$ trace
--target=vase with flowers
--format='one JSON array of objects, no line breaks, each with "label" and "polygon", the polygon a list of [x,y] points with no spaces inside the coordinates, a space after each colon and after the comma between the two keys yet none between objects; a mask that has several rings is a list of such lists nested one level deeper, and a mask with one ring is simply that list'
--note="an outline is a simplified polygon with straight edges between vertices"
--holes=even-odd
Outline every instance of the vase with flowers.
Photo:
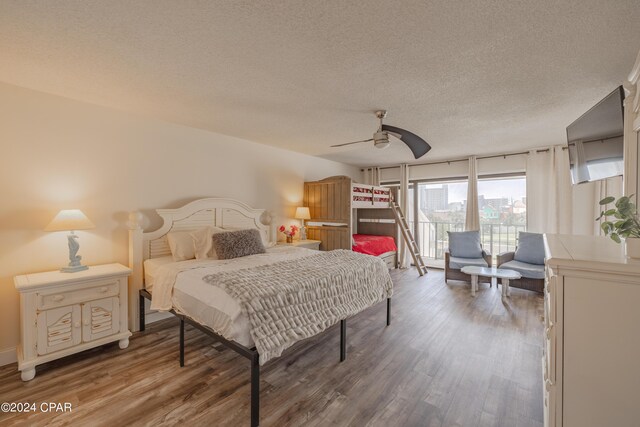
[{"label": "vase with flowers", "polygon": [[293,238],[299,230],[299,227],[295,225],[291,225],[288,230],[284,225],[279,226],[279,231],[283,233],[286,237],[286,241],[287,243],[291,243],[293,242]]}]

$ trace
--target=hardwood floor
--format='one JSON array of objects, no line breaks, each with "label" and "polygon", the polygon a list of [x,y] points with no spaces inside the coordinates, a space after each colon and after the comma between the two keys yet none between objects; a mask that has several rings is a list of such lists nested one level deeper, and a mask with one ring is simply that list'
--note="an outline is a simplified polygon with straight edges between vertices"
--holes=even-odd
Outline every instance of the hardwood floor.
[{"label": "hardwood floor", "polygon": [[[496,288],[481,283],[476,298],[471,297],[468,283],[453,281],[446,285],[442,271],[434,270],[420,279],[413,269],[392,272],[395,284],[391,326],[385,327],[386,304],[382,303],[348,320],[348,360],[339,364],[339,329],[335,326],[319,336],[299,344],[261,369],[261,426],[543,426],[541,365],[542,349],[542,296],[513,288],[511,298],[503,303]],[[0,425],[105,425],[170,425],[186,422],[191,426],[205,425],[234,426],[249,424],[249,362],[187,325],[185,367],[180,369],[178,362],[178,319],[169,319],[149,325],[146,332],[135,334],[127,350],[120,350],[115,343],[39,366],[34,380],[23,384],[15,364],[0,368],[0,402],[71,402],[73,411],[65,413],[0,414]]]}]

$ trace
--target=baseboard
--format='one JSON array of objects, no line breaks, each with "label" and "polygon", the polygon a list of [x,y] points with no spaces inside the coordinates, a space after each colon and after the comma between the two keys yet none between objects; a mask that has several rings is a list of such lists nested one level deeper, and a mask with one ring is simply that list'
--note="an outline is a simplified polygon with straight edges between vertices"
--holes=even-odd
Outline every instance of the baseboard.
[{"label": "baseboard", "polygon": [[145,324],[148,324],[162,320],[173,317],[173,315],[169,312],[153,312],[145,314]]},{"label": "baseboard", "polygon": [[3,366],[17,362],[17,356],[16,349],[17,348],[13,347],[8,349],[2,350],[0,350],[0,366]]}]

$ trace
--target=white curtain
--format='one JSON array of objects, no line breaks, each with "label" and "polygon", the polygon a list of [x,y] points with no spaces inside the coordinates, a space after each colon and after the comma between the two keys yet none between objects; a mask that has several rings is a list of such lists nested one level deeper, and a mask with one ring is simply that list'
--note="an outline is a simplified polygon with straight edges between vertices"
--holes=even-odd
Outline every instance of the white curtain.
[{"label": "white curtain", "polygon": [[480,220],[478,198],[478,188],[477,165],[477,160],[475,156],[471,156],[469,160],[468,187],[466,213],[465,230],[469,231],[472,230],[480,230]]},{"label": "white curtain", "polygon": [[[600,212],[609,209],[614,208],[614,203],[603,206],[599,206],[599,201],[609,196],[613,196],[617,199],[623,195],[623,182],[622,177],[618,176],[607,179],[594,182],[594,202],[592,208],[592,218],[596,218],[600,216]],[[605,235],[600,226],[600,224],[605,220],[603,218],[599,221],[594,221],[594,226],[593,235]]]},{"label": "white curtain", "polygon": [[365,169],[364,174],[364,183],[367,184],[375,186],[379,186],[380,184],[380,168],[378,167],[373,167]]},{"label": "white curtain", "polygon": [[[400,179],[399,204],[404,214],[408,219],[409,199],[409,170],[407,164],[400,164]],[[409,250],[402,236],[400,236],[399,253],[399,260],[400,268],[410,268],[411,262]]]},{"label": "white curtain", "polygon": [[572,233],[572,192],[569,168],[568,152],[561,146],[555,146],[545,150],[531,150],[527,158],[526,172],[527,214],[527,229],[532,232],[547,233]]}]

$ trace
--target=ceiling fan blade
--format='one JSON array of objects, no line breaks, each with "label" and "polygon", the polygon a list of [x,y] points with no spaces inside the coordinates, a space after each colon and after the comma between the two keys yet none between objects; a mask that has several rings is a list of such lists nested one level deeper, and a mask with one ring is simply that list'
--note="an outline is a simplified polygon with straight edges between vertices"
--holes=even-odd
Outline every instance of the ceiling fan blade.
[{"label": "ceiling fan blade", "polygon": [[410,149],[414,155],[415,159],[419,158],[426,154],[432,148],[429,144],[421,138],[413,133],[404,129],[388,125],[382,124],[382,130],[386,131],[399,139],[407,145]]},{"label": "ceiling fan blade", "polygon": [[375,140],[372,138],[370,139],[364,140],[351,142],[334,145],[330,146],[331,147],[339,147],[354,144],[365,142],[369,142]]}]

